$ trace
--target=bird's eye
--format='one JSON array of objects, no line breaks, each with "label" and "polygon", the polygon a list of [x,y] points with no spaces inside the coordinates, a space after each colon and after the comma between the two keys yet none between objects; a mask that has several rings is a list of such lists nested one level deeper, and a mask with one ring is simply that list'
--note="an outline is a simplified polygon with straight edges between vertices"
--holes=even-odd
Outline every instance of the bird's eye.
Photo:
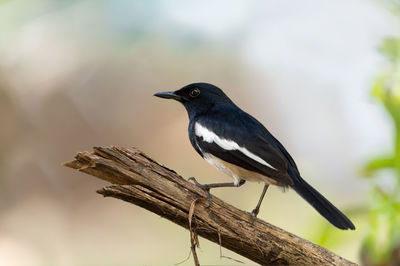
[{"label": "bird's eye", "polygon": [[190,97],[194,98],[200,95],[200,90],[198,88],[194,88],[194,89],[190,91],[189,96],[190,94]]}]

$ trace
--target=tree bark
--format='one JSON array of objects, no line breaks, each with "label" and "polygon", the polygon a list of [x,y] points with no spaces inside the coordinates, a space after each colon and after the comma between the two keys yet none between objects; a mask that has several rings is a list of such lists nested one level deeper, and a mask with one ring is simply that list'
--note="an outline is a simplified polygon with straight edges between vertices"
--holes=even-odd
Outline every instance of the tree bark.
[{"label": "tree bark", "polygon": [[81,152],[77,154],[74,160],[65,164],[66,166],[108,181],[113,184],[98,191],[101,195],[114,197],[140,206],[190,230],[193,250],[197,240],[197,234],[262,265],[278,264],[293,265],[356,265],[322,247],[294,235],[259,219],[252,224],[251,218],[249,214],[234,207],[214,196],[211,206],[207,208],[206,192],[184,179],[175,172],[161,165],[142,152],[134,148],[130,149],[115,147],[106,148],[95,147],[93,152]]}]

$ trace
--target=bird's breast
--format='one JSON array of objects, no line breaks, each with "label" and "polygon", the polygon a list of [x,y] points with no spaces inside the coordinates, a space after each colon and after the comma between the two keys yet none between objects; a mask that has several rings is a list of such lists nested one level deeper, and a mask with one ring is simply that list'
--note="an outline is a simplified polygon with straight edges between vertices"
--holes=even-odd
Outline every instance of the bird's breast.
[{"label": "bird's breast", "polygon": [[277,181],[266,176],[253,171],[248,170],[239,166],[232,164],[221,159],[209,153],[203,153],[203,158],[209,163],[217,169],[222,172],[233,178],[235,185],[239,184],[240,180],[243,179],[247,181],[262,182],[270,184],[277,185]]}]

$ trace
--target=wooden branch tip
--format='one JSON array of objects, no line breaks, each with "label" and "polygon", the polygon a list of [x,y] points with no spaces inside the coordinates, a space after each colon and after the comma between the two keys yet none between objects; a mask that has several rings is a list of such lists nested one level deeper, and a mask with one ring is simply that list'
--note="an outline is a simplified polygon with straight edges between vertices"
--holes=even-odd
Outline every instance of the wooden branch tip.
[{"label": "wooden branch tip", "polygon": [[104,196],[117,198],[137,205],[163,217],[189,230],[192,254],[196,265],[200,265],[196,252],[198,241],[197,236],[203,237],[215,243],[262,265],[280,264],[287,265],[357,265],[322,247],[259,219],[252,224],[251,217],[245,212],[234,207],[214,196],[211,206],[207,208],[207,200],[199,200],[208,197],[203,190],[179,176],[176,172],[158,163],[147,155],[136,148],[108,147],[95,147],[92,152],[81,152],[76,155],[74,160],[63,165],[107,181],[113,184],[96,191]]}]

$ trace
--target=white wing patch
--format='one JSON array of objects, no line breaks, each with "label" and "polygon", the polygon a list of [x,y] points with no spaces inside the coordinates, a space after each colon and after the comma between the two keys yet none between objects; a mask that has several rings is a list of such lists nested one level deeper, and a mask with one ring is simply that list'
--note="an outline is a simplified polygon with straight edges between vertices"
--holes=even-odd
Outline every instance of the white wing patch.
[{"label": "white wing patch", "polygon": [[278,170],[258,156],[251,152],[247,149],[244,147],[240,147],[237,143],[232,140],[225,139],[221,138],[211,131],[197,122],[195,124],[195,135],[204,139],[202,140],[209,143],[213,143],[213,142],[225,150],[237,150],[241,152],[245,155],[253,160],[270,168],[274,170],[279,171]]}]

